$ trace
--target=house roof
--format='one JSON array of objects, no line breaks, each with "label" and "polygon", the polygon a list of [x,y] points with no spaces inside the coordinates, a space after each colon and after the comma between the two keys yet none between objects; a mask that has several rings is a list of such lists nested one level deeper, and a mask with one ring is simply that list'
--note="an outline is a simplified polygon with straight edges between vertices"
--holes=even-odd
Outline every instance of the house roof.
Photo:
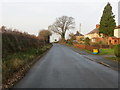
[{"label": "house roof", "polygon": [[99,33],[99,29],[97,28],[95,28],[95,29],[89,32],[88,34]]},{"label": "house roof", "polygon": [[77,36],[85,36],[77,31],[78,32],[74,35]]},{"label": "house roof", "polygon": [[119,25],[114,28],[116,29],[120,29],[120,25]]}]

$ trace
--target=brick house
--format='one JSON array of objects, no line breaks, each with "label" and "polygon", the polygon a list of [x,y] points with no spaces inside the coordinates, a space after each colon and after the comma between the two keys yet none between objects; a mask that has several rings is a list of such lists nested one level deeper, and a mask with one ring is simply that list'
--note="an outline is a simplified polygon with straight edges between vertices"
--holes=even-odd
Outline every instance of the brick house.
[{"label": "brick house", "polygon": [[114,37],[109,37],[108,40],[108,45],[113,44],[111,45],[116,45],[120,44],[120,38]]},{"label": "brick house", "polygon": [[97,24],[95,29],[92,30],[92,31],[85,35],[85,39],[87,36],[91,41],[91,43],[97,43],[101,41],[104,43],[107,43],[108,39],[107,41],[107,38],[103,38],[103,34],[100,34],[99,36],[99,29],[100,25],[98,24]]},{"label": "brick house", "polygon": [[91,39],[91,40],[92,43],[96,43],[97,41],[97,43],[101,41],[103,43],[107,43],[108,39],[108,38],[103,37],[105,38],[99,37],[95,37]]},{"label": "brick house", "polygon": [[96,38],[100,37],[99,32],[99,26],[100,28],[99,24],[97,24],[95,29],[94,29],[84,36],[86,37],[84,38],[88,37],[89,39]]},{"label": "brick house", "polygon": [[108,40],[108,45],[113,44],[111,45],[116,45],[120,44],[120,25],[116,27],[115,26],[114,33],[114,37],[109,37]]}]

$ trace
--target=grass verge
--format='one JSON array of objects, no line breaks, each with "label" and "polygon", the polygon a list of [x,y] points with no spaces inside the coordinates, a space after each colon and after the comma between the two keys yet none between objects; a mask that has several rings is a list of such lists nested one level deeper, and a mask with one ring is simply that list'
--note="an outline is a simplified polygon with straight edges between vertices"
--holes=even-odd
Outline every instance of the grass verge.
[{"label": "grass verge", "polygon": [[100,51],[99,55],[114,55],[114,49],[100,49]]},{"label": "grass verge", "polygon": [[116,61],[120,62],[120,57],[105,57],[106,59]]},{"label": "grass verge", "polygon": [[9,88],[11,87],[18,81],[23,77],[24,77],[25,74],[36,61],[39,60],[40,57],[48,50],[49,50],[49,48],[53,45],[47,45],[45,46],[41,47],[43,48],[36,48],[38,49],[32,48],[24,52],[19,52],[12,55],[7,56],[7,57],[2,59],[2,73],[4,77],[2,77],[2,88]]},{"label": "grass verge", "polygon": [[[72,45],[66,44],[68,46],[79,49],[80,50],[81,50],[94,55],[100,55],[109,60],[117,61],[120,62],[120,58],[115,56],[114,55],[114,49],[100,49],[100,52],[97,54],[92,54],[94,53],[90,51],[85,49],[81,49]],[[104,57],[104,55],[105,55],[105,56]]]}]

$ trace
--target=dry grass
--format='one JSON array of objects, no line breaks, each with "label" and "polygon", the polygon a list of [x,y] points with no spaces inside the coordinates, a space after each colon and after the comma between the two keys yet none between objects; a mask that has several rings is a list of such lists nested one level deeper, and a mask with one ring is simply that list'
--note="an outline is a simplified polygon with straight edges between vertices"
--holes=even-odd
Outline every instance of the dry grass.
[{"label": "dry grass", "polygon": [[[40,56],[45,52],[51,47],[51,45],[47,45],[45,46],[41,47],[43,48],[35,49],[29,49],[28,51],[24,52],[22,52],[16,53],[5,58],[3,58],[2,71],[3,69],[2,73],[4,77],[3,76],[2,81],[5,87],[8,87],[10,82],[8,82],[12,79],[11,78],[17,77],[13,75],[18,72],[18,74],[17,79],[21,78],[23,75],[22,73],[26,72],[26,71],[33,62],[34,62],[35,58],[39,57]],[[13,82],[17,80],[15,78],[15,80],[13,79],[12,78]],[[20,74],[19,72],[20,70]],[[12,85],[11,83],[10,85]],[[25,67],[26,66],[28,67]],[[24,67],[26,68],[23,68]]]}]

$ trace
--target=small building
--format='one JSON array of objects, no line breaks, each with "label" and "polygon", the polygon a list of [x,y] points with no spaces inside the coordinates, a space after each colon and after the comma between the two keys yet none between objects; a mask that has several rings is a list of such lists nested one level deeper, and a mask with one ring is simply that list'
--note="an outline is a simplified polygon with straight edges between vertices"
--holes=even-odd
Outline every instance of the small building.
[{"label": "small building", "polygon": [[95,29],[92,30],[92,31],[85,35],[85,39],[87,36],[91,41],[92,44],[97,43],[101,42],[100,41],[104,43],[107,43],[107,39],[106,38],[102,38],[103,36],[103,34],[100,34],[99,36],[99,29],[100,25],[98,24],[97,24]]},{"label": "small building", "polygon": [[110,44],[115,45],[116,45],[120,44],[120,25],[116,27],[115,26],[114,33],[114,37],[109,37],[108,40],[108,45],[112,45]]},{"label": "small building", "polygon": [[80,33],[77,31],[78,32],[74,35],[77,42],[78,41],[79,41],[84,38],[84,35]]}]

